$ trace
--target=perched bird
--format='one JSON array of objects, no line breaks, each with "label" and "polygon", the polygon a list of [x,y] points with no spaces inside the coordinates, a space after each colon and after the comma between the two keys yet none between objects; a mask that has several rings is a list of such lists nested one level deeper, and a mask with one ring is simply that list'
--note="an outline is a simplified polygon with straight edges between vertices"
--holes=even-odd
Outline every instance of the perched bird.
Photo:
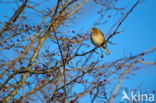
[{"label": "perched bird", "polygon": [[108,49],[107,48],[107,47],[106,43],[103,42],[106,42],[105,38],[101,31],[97,28],[93,28],[91,29],[91,33],[90,37],[92,42],[95,46],[99,46],[103,47],[106,53],[106,55],[109,55],[110,53]]}]

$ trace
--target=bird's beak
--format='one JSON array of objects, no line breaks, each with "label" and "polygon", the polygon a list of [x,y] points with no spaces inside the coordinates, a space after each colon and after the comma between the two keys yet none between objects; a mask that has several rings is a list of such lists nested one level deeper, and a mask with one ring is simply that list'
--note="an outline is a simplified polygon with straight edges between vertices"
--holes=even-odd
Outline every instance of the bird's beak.
[{"label": "bird's beak", "polygon": [[90,32],[94,32],[93,31],[91,28]]}]

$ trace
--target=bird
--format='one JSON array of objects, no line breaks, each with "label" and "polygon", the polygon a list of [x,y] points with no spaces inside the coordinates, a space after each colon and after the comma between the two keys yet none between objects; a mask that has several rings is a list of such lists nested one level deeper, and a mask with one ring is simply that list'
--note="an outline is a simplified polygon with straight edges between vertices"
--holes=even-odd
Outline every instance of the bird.
[{"label": "bird", "polygon": [[106,53],[106,55],[109,55],[110,53],[108,49],[107,48],[106,42],[105,38],[103,34],[99,29],[94,27],[94,28],[91,29],[91,36],[90,34],[91,42],[96,46],[101,46],[104,50]]}]

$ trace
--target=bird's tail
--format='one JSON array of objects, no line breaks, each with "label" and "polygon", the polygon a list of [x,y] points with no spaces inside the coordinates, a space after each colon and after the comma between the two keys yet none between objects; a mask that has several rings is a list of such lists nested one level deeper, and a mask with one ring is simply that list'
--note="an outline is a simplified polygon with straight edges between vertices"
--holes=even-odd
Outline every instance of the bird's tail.
[{"label": "bird's tail", "polygon": [[106,55],[109,55],[110,53],[108,49],[107,48],[106,44],[102,45],[103,48],[106,53]]}]

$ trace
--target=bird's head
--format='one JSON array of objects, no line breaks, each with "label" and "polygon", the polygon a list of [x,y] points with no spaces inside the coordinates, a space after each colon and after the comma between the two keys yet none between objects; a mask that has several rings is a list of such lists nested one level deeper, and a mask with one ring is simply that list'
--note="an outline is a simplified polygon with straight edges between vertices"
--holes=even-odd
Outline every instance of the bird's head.
[{"label": "bird's head", "polygon": [[92,27],[91,32],[99,32],[99,29],[97,28],[93,28]]}]

